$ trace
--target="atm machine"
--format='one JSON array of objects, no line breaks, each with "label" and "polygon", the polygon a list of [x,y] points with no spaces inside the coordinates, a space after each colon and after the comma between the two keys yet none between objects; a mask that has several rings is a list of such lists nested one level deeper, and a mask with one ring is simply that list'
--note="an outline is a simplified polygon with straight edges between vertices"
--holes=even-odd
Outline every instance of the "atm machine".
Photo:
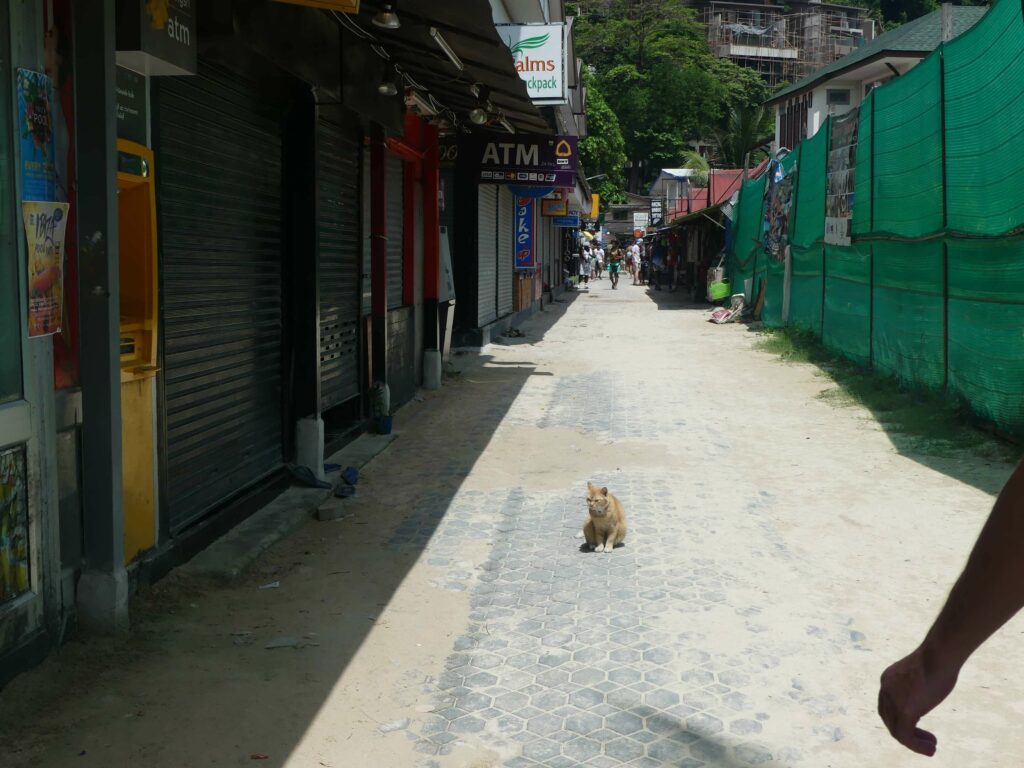
[{"label": "atm machine", "polygon": [[157,463],[155,418],[158,326],[157,284],[157,235],[153,152],[144,145],[118,139],[118,172],[120,312],[120,346],[125,559],[127,563],[155,545],[157,532],[156,471]]}]

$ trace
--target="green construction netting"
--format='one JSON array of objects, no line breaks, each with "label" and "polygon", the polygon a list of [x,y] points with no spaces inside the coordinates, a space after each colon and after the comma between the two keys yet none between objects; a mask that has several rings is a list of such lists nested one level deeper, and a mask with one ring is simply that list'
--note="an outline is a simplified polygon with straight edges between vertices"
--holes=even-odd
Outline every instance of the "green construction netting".
[{"label": "green construction netting", "polygon": [[[785,278],[786,270],[784,261],[773,259],[766,253],[762,251],[759,255],[759,265],[764,264],[763,277],[766,281],[765,300],[761,318],[767,327],[781,327],[783,323],[783,311]],[[784,171],[787,175],[799,171],[799,148],[782,159],[781,164]],[[791,206],[790,217],[792,217],[793,211]]]},{"label": "green construction netting", "polygon": [[1009,431],[1024,432],[1024,279],[1024,239],[1009,239],[1001,241],[951,240],[948,245],[948,391],[968,403],[973,410]]},{"label": "green construction netting", "polygon": [[871,167],[871,156],[873,148],[872,123],[872,113],[874,102],[874,91],[860,105],[858,119],[858,141],[854,188],[854,199],[852,215],[852,229],[854,236],[870,233],[872,226],[872,203],[871,188],[872,184]]},{"label": "green construction netting", "polygon": [[828,132],[826,123],[816,134],[799,145],[799,161],[797,191],[797,197],[795,205],[794,226],[790,233],[790,243],[795,246],[809,247],[821,241],[824,231],[826,176],[826,162],[828,147]]},{"label": "green construction netting", "polygon": [[[889,82],[874,92],[872,143],[874,152],[873,187],[874,233],[886,233],[907,237],[916,237],[940,232],[943,227],[942,125],[940,100],[941,60],[937,51],[923,60],[907,73]],[[871,162],[870,156],[858,153],[857,166]]]},{"label": "green construction netting", "polygon": [[766,177],[763,175],[755,180],[746,180],[742,183],[737,226],[733,241],[733,254],[730,264],[729,276],[731,281],[733,293],[743,293],[745,280],[752,278],[758,259],[758,245],[761,235],[761,221],[762,201]]},{"label": "green construction netting", "polygon": [[821,329],[823,289],[822,276],[824,246],[818,245],[810,248],[791,247],[790,307],[789,316],[789,323],[798,329],[820,333]]},{"label": "green construction netting", "polygon": [[[999,0],[970,31],[932,53],[907,73],[872,91],[859,108],[853,211],[853,246],[841,247],[823,243],[829,123],[798,147],[797,190],[790,231],[791,257],[788,324],[818,333],[828,348],[910,385],[946,391],[1004,429],[1024,435],[1024,205],[1024,26],[1019,2]],[[749,276],[768,278],[764,318],[769,325],[781,324],[784,269],[757,253],[754,241],[761,237],[764,179],[743,184],[732,271],[738,291]]]},{"label": "green construction netting", "polygon": [[822,340],[826,347],[856,362],[867,364],[870,359],[870,310],[871,302],[870,279],[870,247],[866,245],[846,247],[827,245],[825,249],[825,286],[824,315],[822,322]]},{"label": "green construction netting", "polygon": [[912,243],[877,242],[873,244],[874,277],[873,304],[872,354],[874,368],[909,386],[941,389],[944,381],[943,245],[940,240]]},{"label": "green construction netting", "polygon": [[1024,24],[1019,3],[1000,0],[974,28],[945,46],[945,97],[947,188],[947,227],[954,232],[999,235],[1019,227],[1024,221],[1024,154],[1021,150],[1024,139]]}]

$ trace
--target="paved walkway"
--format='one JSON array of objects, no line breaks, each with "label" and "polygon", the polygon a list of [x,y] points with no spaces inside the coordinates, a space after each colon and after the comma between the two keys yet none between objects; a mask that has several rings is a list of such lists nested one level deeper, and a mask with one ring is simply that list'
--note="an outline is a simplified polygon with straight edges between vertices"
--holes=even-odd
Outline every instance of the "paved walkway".
[{"label": "paved walkway", "polygon": [[[920,761],[891,742],[874,713],[877,677],[886,664],[913,646],[938,608],[1009,466],[955,453],[919,455],[858,408],[836,408],[816,396],[828,385],[811,367],[784,364],[751,349],[755,336],[741,327],[714,327],[677,296],[624,285],[612,293],[606,280],[523,326],[527,337],[455,359],[461,374],[398,415],[399,440],[365,472],[350,518],[309,524],[236,585],[220,589],[174,576],[139,602],[136,635],[122,646],[78,642],[0,695],[0,722],[17,729],[15,766],[180,766],[220,765],[557,768],[592,767],[911,766]],[[966,669],[960,688],[930,721],[940,739],[936,766],[1018,766],[1024,758],[1023,626],[1016,621]],[[579,552],[587,479],[606,485],[623,500],[631,526],[626,546],[606,555]],[[266,649],[281,637],[300,647]]]}]

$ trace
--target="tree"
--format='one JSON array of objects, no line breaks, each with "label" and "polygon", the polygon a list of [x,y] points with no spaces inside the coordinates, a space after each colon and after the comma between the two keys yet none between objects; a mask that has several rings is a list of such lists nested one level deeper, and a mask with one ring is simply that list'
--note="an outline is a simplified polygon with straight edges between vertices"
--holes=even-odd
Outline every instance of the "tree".
[{"label": "tree", "polygon": [[591,176],[605,176],[593,188],[605,202],[623,202],[625,198],[623,171],[626,163],[625,146],[617,117],[608,105],[594,79],[585,68],[582,82],[587,89],[587,135],[580,143],[582,165]]},{"label": "tree", "polygon": [[751,160],[756,159],[759,151],[774,138],[770,123],[770,116],[762,104],[755,107],[732,107],[726,127],[716,132],[715,136],[719,161],[726,163],[728,167],[747,169]]},{"label": "tree", "polygon": [[684,153],[684,168],[692,170],[694,172],[689,178],[693,187],[707,187],[710,175],[710,163],[706,157],[695,150],[690,149]]},{"label": "tree", "polygon": [[570,5],[566,13],[576,13],[576,44],[580,57],[595,70],[592,78],[620,125],[628,169],[627,190],[642,193],[663,167],[679,167],[692,141],[705,139],[723,126],[732,107],[750,107],[764,101],[770,93],[758,74],[711,54],[706,42],[703,25],[698,22],[695,11],[676,0],[590,0]]}]

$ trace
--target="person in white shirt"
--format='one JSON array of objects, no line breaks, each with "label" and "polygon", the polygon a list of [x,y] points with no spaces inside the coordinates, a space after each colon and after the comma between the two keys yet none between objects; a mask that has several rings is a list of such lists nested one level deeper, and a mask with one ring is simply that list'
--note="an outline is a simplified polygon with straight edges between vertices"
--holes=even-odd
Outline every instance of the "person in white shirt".
[{"label": "person in white shirt", "polygon": [[596,250],[596,279],[603,279],[604,261],[605,253],[603,247],[598,246]]}]

